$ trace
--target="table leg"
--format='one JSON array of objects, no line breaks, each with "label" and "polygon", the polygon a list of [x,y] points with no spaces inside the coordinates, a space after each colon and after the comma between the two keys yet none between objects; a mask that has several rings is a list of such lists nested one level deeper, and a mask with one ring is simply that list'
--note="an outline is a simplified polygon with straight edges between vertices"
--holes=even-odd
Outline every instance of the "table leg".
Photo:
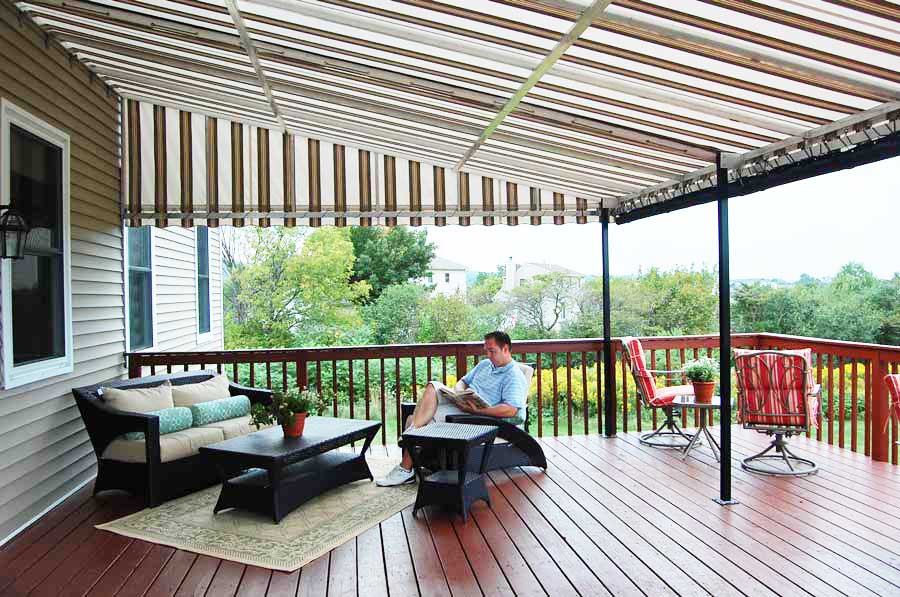
[{"label": "table leg", "polygon": [[693,435],[689,443],[685,446],[682,457],[682,460],[685,460],[691,451],[699,441],[698,441],[701,436],[701,430],[697,430]]},{"label": "table leg", "polygon": [[710,447],[717,461],[720,463],[719,446],[712,434],[708,429],[707,425],[703,424],[702,429],[705,434],[710,442]]},{"label": "table leg", "polygon": [[283,517],[280,504],[280,486],[281,470],[277,467],[273,467],[267,470],[271,489],[272,511],[273,518],[275,523],[278,524]]}]

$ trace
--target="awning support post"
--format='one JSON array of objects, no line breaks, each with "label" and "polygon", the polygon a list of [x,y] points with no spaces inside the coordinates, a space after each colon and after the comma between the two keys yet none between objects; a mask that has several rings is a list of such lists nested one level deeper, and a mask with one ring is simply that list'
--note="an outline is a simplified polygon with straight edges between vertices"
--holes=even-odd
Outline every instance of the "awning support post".
[{"label": "awning support post", "polygon": [[611,336],[611,318],[608,229],[609,225],[609,208],[601,208],[601,220],[602,270],[602,299],[603,321],[603,358],[604,396],[604,436],[609,437],[615,437],[617,428],[616,414],[615,367]]},{"label": "awning support post", "polygon": [[718,220],[719,284],[719,326],[720,348],[720,395],[721,399],[720,422],[720,494],[716,501],[721,505],[730,505],[739,503],[732,499],[731,486],[731,373],[730,296],[729,245],[728,198],[727,190],[728,182],[728,168],[723,166],[721,151],[716,157]]}]

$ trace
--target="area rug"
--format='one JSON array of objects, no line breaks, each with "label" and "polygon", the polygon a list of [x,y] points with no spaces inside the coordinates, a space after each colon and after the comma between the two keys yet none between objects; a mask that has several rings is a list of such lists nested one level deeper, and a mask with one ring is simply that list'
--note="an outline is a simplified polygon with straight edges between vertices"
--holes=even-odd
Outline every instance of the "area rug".
[{"label": "area rug", "polygon": [[[96,527],[122,535],[214,557],[281,571],[293,571],[351,539],[415,502],[416,484],[387,488],[379,488],[372,482],[365,479],[329,491],[305,503],[288,515],[277,526],[269,517],[239,510],[228,510],[213,516],[212,512],[221,487],[215,486]],[[368,456],[367,461],[375,478],[385,475],[396,463],[396,459]]]}]

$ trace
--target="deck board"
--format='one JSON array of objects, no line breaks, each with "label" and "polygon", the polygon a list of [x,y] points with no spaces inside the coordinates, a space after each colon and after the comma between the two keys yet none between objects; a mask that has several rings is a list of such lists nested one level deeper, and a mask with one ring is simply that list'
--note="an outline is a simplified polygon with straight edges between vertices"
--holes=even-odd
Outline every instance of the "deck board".
[{"label": "deck board", "polygon": [[410,507],[292,573],[276,572],[113,535],[93,526],[139,509],[136,500],[114,492],[91,498],[89,487],[82,489],[0,549],[0,595],[211,595],[383,597],[426,595],[659,595],[900,595],[900,519],[895,512],[900,496],[900,468],[805,437],[791,438],[792,450],[819,463],[819,475],[794,479],[763,477],[741,470],[739,460],[763,448],[769,440],[764,435],[734,427],[732,452],[733,492],[741,504],[724,508],[715,503],[719,479],[718,465],[704,445],[683,462],[676,452],[642,446],[636,433],[624,433],[610,440],[596,435],[541,439],[551,466],[547,472],[528,468],[493,472],[487,479],[493,507],[477,504],[466,524],[432,508],[413,518]]}]

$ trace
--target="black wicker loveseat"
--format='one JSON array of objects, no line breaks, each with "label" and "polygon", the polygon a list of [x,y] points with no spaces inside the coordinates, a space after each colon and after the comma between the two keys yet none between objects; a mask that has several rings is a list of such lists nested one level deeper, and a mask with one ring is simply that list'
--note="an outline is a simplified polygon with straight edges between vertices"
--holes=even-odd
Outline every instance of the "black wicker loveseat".
[{"label": "black wicker loveseat", "polygon": [[[124,490],[137,496],[144,497],[148,506],[154,507],[163,502],[221,482],[218,471],[199,454],[195,454],[167,462],[161,462],[159,420],[155,415],[115,410],[103,402],[101,388],[137,389],[155,387],[167,380],[174,386],[204,382],[216,375],[214,371],[202,370],[107,382],[73,389],[73,393],[98,461],[98,471],[93,493],[114,489]],[[127,432],[144,432],[146,439],[145,444],[146,452],[144,462],[125,462],[102,457],[109,445]],[[268,403],[272,398],[269,390],[246,387],[229,382],[230,395],[246,395],[252,403]]]}]

